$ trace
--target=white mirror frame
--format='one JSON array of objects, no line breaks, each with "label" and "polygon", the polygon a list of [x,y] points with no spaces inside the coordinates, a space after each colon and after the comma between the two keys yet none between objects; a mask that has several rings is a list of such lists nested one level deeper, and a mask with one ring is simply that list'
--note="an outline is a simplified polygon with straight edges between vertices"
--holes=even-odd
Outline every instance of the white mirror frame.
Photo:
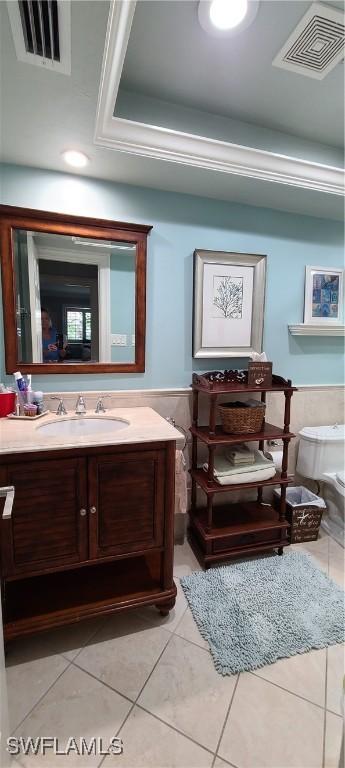
[{"label": "white mirror frame", "polygon": [[[204,250],[195,250],[194,255],[194,279],[193,324],[193,358],[229,358],[250,357],[254,352],[258,353],[262,351],[265,294],[266,264],[266,256],[262,255],[224,252]],[[254,271],[253,278],[253,289],[250,324],[251,322],[250,345],[246,346],[208,347],[202,345],[203,327],[204,277],[204,268],[206,264],[242,267],[252,267]]]}]

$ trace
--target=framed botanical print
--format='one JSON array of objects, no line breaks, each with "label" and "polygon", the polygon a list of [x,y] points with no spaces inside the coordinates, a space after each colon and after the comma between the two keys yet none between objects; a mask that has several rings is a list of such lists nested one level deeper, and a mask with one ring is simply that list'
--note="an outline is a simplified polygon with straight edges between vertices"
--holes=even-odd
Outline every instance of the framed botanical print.
[{"label": "framed botanical print", "polygon": [[194,253],[194,297],[193,320],[193,357],[198,358],[248,357],[254,352],[261,352],[262,346],[265,290],[266,256],[260,255],[197,250]]},{"label": "framed botanical print", "polygon": [[304,324],[323,324],[327,325],[340,324],[343,322],[343,269],[339,268],[325,267],[306,266],[305,289]]}]

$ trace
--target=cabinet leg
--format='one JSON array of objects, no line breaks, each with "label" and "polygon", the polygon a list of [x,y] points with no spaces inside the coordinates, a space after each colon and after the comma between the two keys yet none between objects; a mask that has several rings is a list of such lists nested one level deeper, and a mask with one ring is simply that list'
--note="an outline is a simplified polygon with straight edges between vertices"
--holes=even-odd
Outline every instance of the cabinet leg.
[{"label": "cabinet leg", "polygon": [[175,597],[171,598],[170,598],[166,601],[159,603],[157,603],[155,607],[156,607],[162,617],[166,617],[169,613],[174,607],[176,599]]},{"label": "cabinet leg", "polygon": [[281,556],[283,555],[283,547],[279,547],[278,550],[278,555]]}]

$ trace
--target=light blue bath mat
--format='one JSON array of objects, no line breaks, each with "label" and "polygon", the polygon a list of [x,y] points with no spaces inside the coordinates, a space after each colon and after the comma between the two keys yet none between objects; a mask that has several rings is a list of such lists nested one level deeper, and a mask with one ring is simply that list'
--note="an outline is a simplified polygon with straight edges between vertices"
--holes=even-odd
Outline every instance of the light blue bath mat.
[{"label": "light blue bath mat", "polygon": [[243,671],[249,671],[274,662],[279,659],[342,642],[344,638],[344,591],[315,566],[310,556],[292,551],[281,556],[266,557],[211,569],[206,572],[195,572],[181,579],[181,583],[201,635],[208,641],[216,668],[223,676]]}]

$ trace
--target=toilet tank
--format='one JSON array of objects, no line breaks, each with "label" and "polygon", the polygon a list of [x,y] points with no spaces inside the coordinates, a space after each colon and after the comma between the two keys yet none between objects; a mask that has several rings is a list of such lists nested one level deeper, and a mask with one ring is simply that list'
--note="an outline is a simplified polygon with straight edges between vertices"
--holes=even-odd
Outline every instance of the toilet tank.
[{"label": "toilet tank", "polygon": [[332,426],[306,427],[299,432],[300,439],[296,471],[302,476],[307,478],[320,479],[324,472],[337,472],[344,469],[345,429],[345,425],[334,425]]}]

